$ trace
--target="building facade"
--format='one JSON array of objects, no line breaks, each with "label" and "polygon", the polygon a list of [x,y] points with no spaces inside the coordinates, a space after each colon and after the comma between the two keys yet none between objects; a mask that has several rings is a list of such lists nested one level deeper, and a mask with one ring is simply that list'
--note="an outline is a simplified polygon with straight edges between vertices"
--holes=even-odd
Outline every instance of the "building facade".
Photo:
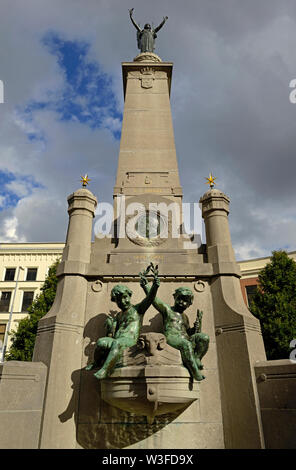
[{"label": "building facade", "polygon": [[[61,258],[65,243],[5,243],[0,245],[0,350],[3,344],[10,317],[11,317],[10,331],[17,329],[19,321],[27,315],[28,308],[39,293],[44,282],[49,268],[56,260]],[[238,262],[241,270],[241,287],[244,300],[247,306],[248,306],[257,286],[258,278],[258,274],[270,260],[269,256]],[[288,253],[290,257],[296,260],[296,251]],[[9,349],[10,339],[8,336],[8,345],[7,349]]]},{"label": "building facade", "polygon": [[[11,319],[9,331],[17,329],[19,321],[27,315],[28,308],[39,293],[44,282],[49,268],[62,254],[64,243],[5,243],[0,245],[0,347],[2,348],[10,317]],[[9,349],[10,339],[8,336],[7,350]]]},{"label": "building facade", "polygon": [[[270,257],[263,257],[237,262],[240,266],[242,276],[241,279],[241,287],[244,300],[247,306],[249,306],[251,300],[256,290],[258,282],[258,274],[266,265],[270,261]],[[288,252],[288,256],[296,261],[296,251]]]}]

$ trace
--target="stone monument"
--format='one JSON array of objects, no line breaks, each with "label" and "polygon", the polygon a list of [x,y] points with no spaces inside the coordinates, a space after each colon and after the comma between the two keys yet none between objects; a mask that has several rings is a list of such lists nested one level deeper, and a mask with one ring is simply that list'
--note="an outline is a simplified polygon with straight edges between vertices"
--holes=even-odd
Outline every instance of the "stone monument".
[{"label": "stone monument", "polygon": [[[270,365],[266,360],[259,322],[248,310],[243,300],[240,285],[240,272],[234,256],[228,224],[229,198],[214,186],[211,176],[210,188],[200,199],[206,234],[206,243],[190,250],[184,242],[189,240],[183,230],[182,197],[172,123],[170,97],[173,63],[163,61],[154,52],[154,42],[142,40],[143,36],[138,37],[141,52],[132,62],[122,62],[123,89],[125,102],[116,182],[114,189],[114,232],[112,237],[92,237],[93,221],[97,199],[87,187],[88,176],[83,177],[83,186],[68,197],[69,222],[65,248],[58,272],[59,279],[55,301],[51,310],[40,320],[32,363],[6,362],[0,365],[0,447],[64,449],[84,448],[91,449],[133,448],[153,449],[186,448],[264,448],[264,435],[270,447],[284,445],[269,431],[270,415],[267,409],[274,392],[273,369],[278,380],[295,381],[295,365],[288,361]],[[143,289],[150,300],[142,310],[131,342],[118,345],[118,325],[124,325],[129,306],[140,305],[144,297]],[[280,413],[273,400],[278,425],[283,427],[289,421],[285,442],[292,446],[292,420]],[[104,373],[99,373],[102,347],[109,354],[115,343],[113,352]],[[295,400],[282,398],[289,408],[294,407]],[[111,301],[117,291],[121,296],[116,305]]]}]

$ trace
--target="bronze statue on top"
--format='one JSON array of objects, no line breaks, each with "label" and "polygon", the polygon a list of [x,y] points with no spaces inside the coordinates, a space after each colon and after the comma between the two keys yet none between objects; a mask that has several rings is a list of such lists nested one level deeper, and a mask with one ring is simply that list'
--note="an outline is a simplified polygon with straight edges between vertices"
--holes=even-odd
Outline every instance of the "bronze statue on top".
[{"label": "bronze statue on top", "polygon": [[141,53],[146,52],[154,52],[154,48],[155,40],[157,37],[157,33],[162,27],[165,23],[168,18],[167,16],[163,18],[163,20],[157,28],[152,28],[150,24],[146,23],[142,30],[132,17],[134,8],[129,10],[130,17],[133,24],[137,30],[137,40],[138,48],[140,49]]}]

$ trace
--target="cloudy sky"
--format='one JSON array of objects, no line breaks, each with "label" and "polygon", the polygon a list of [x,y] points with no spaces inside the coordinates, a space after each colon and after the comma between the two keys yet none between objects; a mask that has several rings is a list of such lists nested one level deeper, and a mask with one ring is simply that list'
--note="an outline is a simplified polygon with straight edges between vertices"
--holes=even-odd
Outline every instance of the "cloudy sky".
[{"label": "cloudy sky", "polygon": [[134,7],[136,20],[142,24],[152,22],[157,26],[165,14],[170,18],[158,35],[155,52],[165,61],[174,62],[171,102],[179,167],[185,202],[196,202],[207,189],[205,178],[211,171],[217,178],[217,186],[231,198],[230,228],[237,259],[268,256],[273,249],[296,250],[296,187],[294,182],[296,161],[296,105],[290,102],[290,83],[296,76],[296,0],[187,0],[183,2],[172,0],[131,1],[121,0],[1,0],[0,57],[0,79],[4,84],[4,102],[0,106],[0,242],[64,241],[67,227],[67,196],[79,187],[80,175],[88,173],[92,179],[90,188],[100,201],[111,202],[116,173],[123,107],[121,61],[132,61],[137,54],[135,30],[129,20],[128,9]]}]

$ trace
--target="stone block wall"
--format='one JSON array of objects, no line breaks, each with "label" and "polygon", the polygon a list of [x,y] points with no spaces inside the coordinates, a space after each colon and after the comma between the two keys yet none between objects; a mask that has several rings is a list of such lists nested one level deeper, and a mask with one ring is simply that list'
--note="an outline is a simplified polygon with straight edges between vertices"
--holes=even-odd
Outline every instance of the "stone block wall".
[{"label": "stone block wall", "polygon": [[38,448],[43,406],[47,372],[47,368],[43,363],[15,361],[9,361],[0,364],[0,448],[5,449],[33,449]]},{"label": "stone block wall", "polygon": [[269,449],[296,449],[296,362],[289,360],[275,360],[256,363],[255,369],[260,405],[262,421],[265,443],[265,447]]}]

